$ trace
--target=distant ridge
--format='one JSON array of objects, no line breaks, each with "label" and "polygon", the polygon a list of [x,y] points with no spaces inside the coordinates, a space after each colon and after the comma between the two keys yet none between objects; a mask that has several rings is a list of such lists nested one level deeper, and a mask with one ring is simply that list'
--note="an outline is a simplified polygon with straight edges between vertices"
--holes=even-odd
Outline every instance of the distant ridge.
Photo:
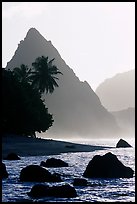
[{"label": "distant ridge", "polygon": [[51,41],[47,41],[35,28],[31,28],[27,33],[26,37],[20,42],[16,51],[14,55],[11,60],[7,64],[6,69],[12,69],[17,66],[24,64],[31,66],[31,63],[34,62],[36,58],[43,55],[47,56],[51,59],[55,58],[54,63],[64,75],[57,76],[59,77],[58,85],[59,83],[59,88],[56,88],[52,95],[48,94],[43,96],[46,100],[46,105],[48,108],[50,113],[52,113],[55,120],[52,127],[47,131],[47,135],[51,135],[55,137],[64,137],[81,136],[85,138],[90,137],[91,138],[95,136],[104,137],[110,137],[120,132],[120,130],[113,115],[106,110],[102,105],[99,98],[87,82],[81,82],[70,67],[69,67],[61,57],[59,53],[56,48],[52,45]]},{"label": "distant ridge", "polygon": [[114,77],[107,79],[98,86],[95,92],[99,97],[103,106],[108,110],[111,111],[118,111],[132,107],[135,107],[135,69],[129,71],[117,74]]},{"label": "distant ridge", "polygon": [[123,134],[129,136],[130,135],[134,136],[135,134],[135,108],[129,108],[119,111],[115,111],[111,112],[114,116],[115,117],[118,124],[123,131],[124,132],[126,132]]}]

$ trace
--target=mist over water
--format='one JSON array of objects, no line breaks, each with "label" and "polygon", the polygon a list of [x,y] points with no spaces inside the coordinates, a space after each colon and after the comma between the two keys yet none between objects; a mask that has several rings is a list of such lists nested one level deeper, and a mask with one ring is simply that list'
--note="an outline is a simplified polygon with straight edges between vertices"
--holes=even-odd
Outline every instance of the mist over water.
[{"label": "mist over water", "polygon": [[107,138],[98,137],[94,136],[92,139],[90,136],[90,138],[83,136],[85,135],[81,136],[75,135],[68,137],[69,136],[65,137],[67,136],[58,137],[51,135],[49,135],[45,133],[37,133],[37,137],[44,139],[52,139],[61,141],[65,141],[77,143],[83,144],[94,145],[99,145],[106,146],[109,140],[109,145],[110,143],[112,147],[116,147],[116,145],[119,140],[119,139],[123,139],[125,140],[134,147],[135,147],[135,136],[134,134],[130,135],[123,136],[117,135],[117,137],[108,137],[110,138],[106,137]]}]

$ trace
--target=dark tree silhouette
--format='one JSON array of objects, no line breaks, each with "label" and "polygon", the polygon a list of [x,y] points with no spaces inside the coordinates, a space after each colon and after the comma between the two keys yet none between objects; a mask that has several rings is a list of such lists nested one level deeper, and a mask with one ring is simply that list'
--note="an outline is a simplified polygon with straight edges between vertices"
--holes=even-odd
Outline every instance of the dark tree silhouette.
[{"label": "dark tree silhouette", "polygon": [[45,106],[41,98],[39,93],[34,89],[32,89],[32,86],[28,83],[23,82],[18,80],[17,75],[13,72],[2,69],[2,132],[5,133],[10,133],[35,137],[35,132],[45,132],[48,128],[52,126],[53,120],[52,115],[48,113],[48,110]]},{"label": "dark tree silhouette", "polygon": [[55,81],[59,79],[54,75],[61,74],[62,74],[59,70],[55,65],[52,65],[54,59],[48,61],[48,57],[45,57],[44,56],[36,58],[35,62],[32,63],[33,71],[32,70],[30,78],[32,82],[32,86],[39,91],[40,94],[43,94],[45,91],[46,89],[46,93],[53,93],[55,87],[58,87],[58,83]]},{"label": "dark tree silhouette", "polygon": [[48,113],[48,109],[45,106],[44,102],[41,98],[42,93],[46,92],[53,93],[55,87],[59,87],[55,79],[59,79],[54,75],[62,74],[55,65],[51,65],[54,59],[48,61],[48,57],[41,56],[37,58],[32,64],[32,69],[22,63],[20,67],[14,67],[13,71],[2,69],[2,74],[3,78],[2,85],[2,103],[3,107],[2,112],[3,116],[2,123],[2,129],[4,133],[15,133],[21,135],[29,135],[35,138],[35,132],[44,132],[52,125],[54,121],[51,114]]},{"label": "dark tree silhouette", "polygon": [[19,82],[26,83],[30,82],[29,81],[29,77],[31,73],[31,69],[27,67],[29,66],[22,64],[21,65],[20,67],[15,67],[13,71],[14,71],[13,74],[16,75],[16,79],[17,78]]}]

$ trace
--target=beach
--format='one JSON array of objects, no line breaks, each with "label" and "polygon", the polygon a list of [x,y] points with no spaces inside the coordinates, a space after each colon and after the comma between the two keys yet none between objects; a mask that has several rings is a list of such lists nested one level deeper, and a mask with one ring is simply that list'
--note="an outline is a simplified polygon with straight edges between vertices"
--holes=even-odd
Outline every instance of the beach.
[{"label": "beach", "polygon": [[88,152],[98,150],[102,150],[110,147],[90,145],[79,144],[70,142],[54,140],[53,139],[49,139],[35,138],[19,136],[12,135],[8,136],[10,135],[3,137],[2,138],[2,158],[6,157],[9,153],[13,152],[20,156],[37,156],[52,155],[56,155],[61,153],[76,152]]}]

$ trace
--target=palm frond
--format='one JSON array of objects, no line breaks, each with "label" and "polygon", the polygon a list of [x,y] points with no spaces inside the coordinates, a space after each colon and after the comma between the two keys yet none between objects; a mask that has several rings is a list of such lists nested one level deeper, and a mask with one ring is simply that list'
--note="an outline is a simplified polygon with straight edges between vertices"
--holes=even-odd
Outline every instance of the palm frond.
[{"label": "palm frond", "polygon": [[32,66],[34,71],[31,71],[30,76],[30,80],[32,81],[32,85],[37,88],[38,88],[40,93],[44,93],[46,90],[46,93],[51,93],[53,92],[55,87],[58,87],[56,80],[58,80],[58,77],[54,77],[56,76],[54,75],[61,74],[63,75],[55,65],[52,65],[52,63],[54,60],[54,58],[52,59],[48,62],[48,57],[41,56],[36,59],[35,62],[32,63]]}]

